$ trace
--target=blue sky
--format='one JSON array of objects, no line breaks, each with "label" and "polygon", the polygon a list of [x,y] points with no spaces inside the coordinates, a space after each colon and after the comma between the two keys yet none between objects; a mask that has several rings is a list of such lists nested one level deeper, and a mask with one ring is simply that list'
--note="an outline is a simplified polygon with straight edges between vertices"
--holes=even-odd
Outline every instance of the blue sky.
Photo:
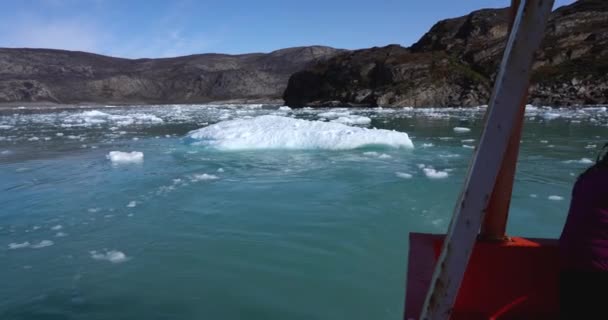
[{"label": "blue sky", "polygon": [[[198,0],[149,1],[137,0],[0,0],[0,47],[21,47],[52,48],[87,51],[128,58],[152,57],[167,57],[208,52],[232,53],[265,52],[287,47],[317,44],[349,49],[381,46],[393,43],[409,46],[418,39],[438,20],[467,14],[471,11],[483,8],[508,6],[511,0],[415,0],[218,0],[214,1]],[[572,3],[574,0],[556,0],[556,6]]]}]

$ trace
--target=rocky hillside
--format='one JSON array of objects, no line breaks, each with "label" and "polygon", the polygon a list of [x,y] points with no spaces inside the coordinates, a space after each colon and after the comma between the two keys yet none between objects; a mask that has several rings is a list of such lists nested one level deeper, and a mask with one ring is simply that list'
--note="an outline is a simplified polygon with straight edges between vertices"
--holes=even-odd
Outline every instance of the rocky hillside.
[{"label": "rocky hillside", "polygon": [[268,101],[281,98],[289,77],[293,73],[319,61],[323,61],[341,51],[330,47],[314,46],[284,49],[265,54],[260,53],[239,55],[205,54],[163,59],[122,59],[82,52],[41,49],[0,49],[0,102],[41,102],[72,103],[86,102],[93,103],[193,103],[227,100],[257,100]]},{"label": "rocky hillside", "polygon": [[[440,21],[416,43],[410,49],[395,45],[341,53],[330,59],[319,63],[293,75],[284,94],[284,99],[289,106],[312,106],[341,104],[383,106],[468,106],[486,104],[489,98],[492,86],[505,45],[508,28],[508,9],[483,9],[462,17]],[[552,105],[608,104],[608,0],[580,0],[570,5],[559,8],[552,13],[541,49],[537,54],[529,100],[535,104]]]}]

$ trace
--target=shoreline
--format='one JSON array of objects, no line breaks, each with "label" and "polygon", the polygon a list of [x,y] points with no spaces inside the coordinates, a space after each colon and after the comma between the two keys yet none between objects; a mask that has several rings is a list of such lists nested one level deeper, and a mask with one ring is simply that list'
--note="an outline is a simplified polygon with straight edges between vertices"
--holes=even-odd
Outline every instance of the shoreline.
[{"label": "shoreline", "polygon": [[[255,99],[233,99],[231,100],[224,100],[203,102],[177,103],[168,103],[122,102],[110,102],[106,103],[96,102],[68,103],[65,104],[52,102],[0,102],[0,111],[15,110],[55,110],[60,109],[64,110],[77,109],[111,108],[115,107],[119,108],[132,107],[158,107],[173,106],[212,105],[249,105],[260,104],[272,107],[286,106],[283,100]],[[305,105],[301,107],[290,107],[293,109],[314,108],[312,109],[328,109],[339,108],[356,110],[357,109],[374,109],[378,108],[387,109],[402,109],[406,108],[410,109],[471,109],[483,107],[487,107],[487,105],[473,106],[438,106],[434,107],[430,106],[425,107],[421,106],[414,107],[410,106],[390,106],[354,105],[346,103],[343,104],[333,103],[326,105]],[[533,106],[539,108],[553,109],[557,110],[562,109],[576,109],[608,107],[608,104],[569,105],[559,106],[548,106],[528,104],[527,106]]]}]

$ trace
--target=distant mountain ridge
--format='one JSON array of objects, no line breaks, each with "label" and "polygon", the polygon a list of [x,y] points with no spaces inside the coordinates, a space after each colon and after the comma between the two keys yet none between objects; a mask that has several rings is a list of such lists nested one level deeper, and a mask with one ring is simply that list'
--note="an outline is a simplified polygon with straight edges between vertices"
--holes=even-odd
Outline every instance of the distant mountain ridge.
[{"label": "distant mountain ridge", "polygon": [[[409,48],[394,45],[342,53],[297,73],[290,78],[284,97],[286,104],[293,107],[298,106],[346,105],[362,106],[473,106],[487,103],[503,52],[508,30],[508,9],[481,9],[462,17],[440,21],[416,43]],[[608,0],[580,0],[570,5],[559,8],[551,14],[543,43],[536,59],[530,93],[530,103],[560,106],[590,104],[608,104]]]},{"label": "distant mountain ridge", "polygon": [[151,59],[123,59],[83,52],[45,49],[18,49],[0,48],[0,102],[7,102],[102,103],[200,103],[226,100],[261,101],[280,100],[290,75],[312,63],[323,61],[342,50],[320,46],[310,46],[284,49],[265,54],[259,53],[238,55],[202,54],[173,58]]}]

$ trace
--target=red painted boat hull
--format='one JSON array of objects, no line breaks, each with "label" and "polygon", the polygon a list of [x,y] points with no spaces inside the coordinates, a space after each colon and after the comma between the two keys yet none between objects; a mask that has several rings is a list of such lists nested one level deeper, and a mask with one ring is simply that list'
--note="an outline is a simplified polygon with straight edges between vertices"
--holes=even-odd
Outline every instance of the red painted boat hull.
[{"label": "red painted boat hull", "polygon": [[[477,242],[474,249],[455,303],[451,319],[559,319],[559,264],[557,239],[531,239],[512,237],[508,242]],[[418,319],[429,287],[436,261],[440,253],[444,235],[411,233],[405,309],[405,319]]]}]

